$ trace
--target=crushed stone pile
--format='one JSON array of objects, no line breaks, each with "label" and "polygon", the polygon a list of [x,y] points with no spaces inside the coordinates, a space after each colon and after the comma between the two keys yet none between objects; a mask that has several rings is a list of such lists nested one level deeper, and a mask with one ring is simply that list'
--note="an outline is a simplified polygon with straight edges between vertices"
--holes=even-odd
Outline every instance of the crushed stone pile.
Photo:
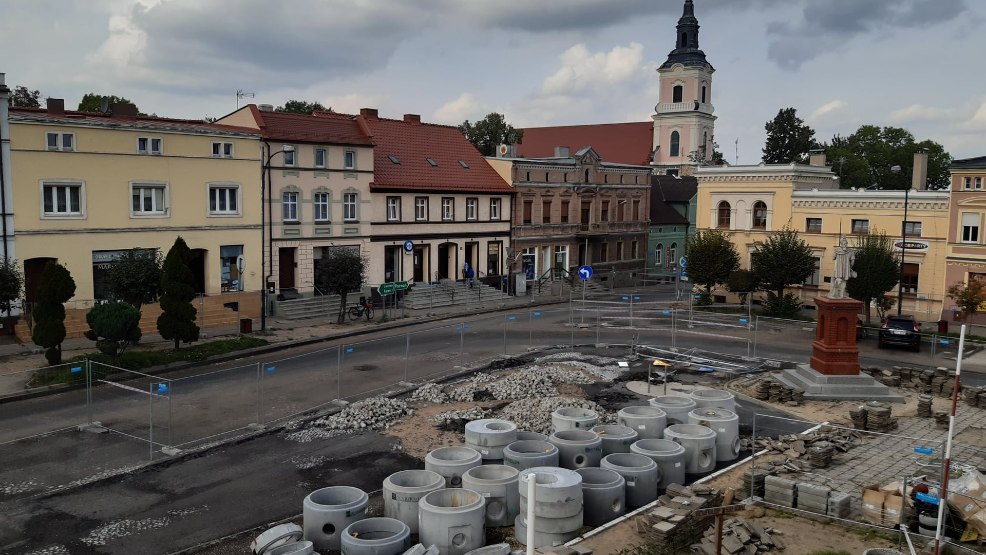
[{"label": "crushed stone pile", "polygon": [[532,431],[550,435],[552,431],[551,414],[560,407],[575,407],[586,408],[594,411],[600,416],[600,422],[615,422],[614,416],[591,400],[562,396],[552,396],[552,397],[520,399],[511,403],[502,409],[498,417],[515,423],[519,430]]},{"label": "crushed stone pile", "polygon": [[580,361],[567,361],[535,365],[523,368],[499,378],[487,373],[478,373],[464,380],[444,386],[434,383],[425,384],[412,393],[410,401],[436,404],[493,400],[509,401],[535,397],[548,397],[557,396],[559,392],[556,386],[560,384],[590,384],[598,381],[609,372],[591,364]]},{"label": "crushed stone pile", "polygon": [[442,385],[435,383],[426,383],[416,389],[412,394],[410,400],[413,402],[424,402],[434,404],[440,404],[447,403],[449,399],[448,395],[446,394]]},{"label": "crushed stone pile", "polygon": [[486,391],[488,384],[496,380],[495,377],[487,373],[480,372],[475,374],[465,381],[450,385],[446,390],[450,402],[471,402],[477,400],[482,400],[483,396],[479,393]]},{"label": "crushed stone pile", "polygon": [[316,420],[313,425],[329,430],[354,431],[387,428],[402,417],[414,413],[405,401],[383,397],[374,397],[353,403],[340,412],[330,416]]}]

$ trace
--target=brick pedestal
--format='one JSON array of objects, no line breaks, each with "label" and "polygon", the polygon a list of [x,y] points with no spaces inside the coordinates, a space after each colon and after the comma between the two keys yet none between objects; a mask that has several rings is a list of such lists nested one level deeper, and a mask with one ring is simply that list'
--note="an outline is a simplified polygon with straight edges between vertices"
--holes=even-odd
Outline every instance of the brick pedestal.
[{"label": "brick pedestal", "polygon": [[812,345],[812,356],[810,362],[810,367],[823,375],[846,376],[860,375],[859,349],[856,343],[856,324],[858,315],[862,308],[862,303],[854,299],[834,299],[821,296],[815,298],[818,315],[818,322],[816,328],[816,339]]}]

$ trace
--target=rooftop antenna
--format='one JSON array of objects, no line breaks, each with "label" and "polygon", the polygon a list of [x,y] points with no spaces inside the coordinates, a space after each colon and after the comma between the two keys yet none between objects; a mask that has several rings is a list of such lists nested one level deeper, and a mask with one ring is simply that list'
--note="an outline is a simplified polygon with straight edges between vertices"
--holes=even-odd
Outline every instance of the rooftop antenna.
[{"label": "rooftop antenna", "polygon": [[242,90],[236,90],[236,108],[239,109],[239,103],[241,99],[246,97],[253,98],[255,97],[255,93],[251,92],[247,92]]},{"label": "rooftop antenna", "polygon": [[738,165],[738,145],[739,139],[737,138],[735,142],[735,165]]}]

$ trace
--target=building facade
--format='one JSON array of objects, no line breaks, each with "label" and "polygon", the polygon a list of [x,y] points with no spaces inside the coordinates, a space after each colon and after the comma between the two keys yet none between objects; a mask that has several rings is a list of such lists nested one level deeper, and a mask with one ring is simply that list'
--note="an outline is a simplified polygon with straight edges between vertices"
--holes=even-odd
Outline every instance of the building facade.
[{"label": "building facade", "polygon": [[648,236],[647,273],[650,281],[666,282],[674,281],[681,272],[679,260],[684,256],[688,239],[695,231],[697,180],[692,176],[651,175],[650,226]]},{"label": "building facade", "polygon": [[[986,156],[968,159],[955,160],[950,167],[951,179],[949,213],[949,225],[947,231],[947,251],[944,281],[945,288],[958,284],[966,284],[972,279],[986,280],[986,239],[982,230],[986,224],[986,190],[983,185],[986,180]],[[954,320],[966,320],[972,323],[986,323],[986,318],[983,314],[963,315],[961,310],[952,299],[947,299],[946,312],[944,316]]]},{"label": "building facade", "polygon": [[635,274],[644,270],[650,203],[650,166],[617,164],[603,161],[592,147],[585,147],[572,155],[566,147],[559,147],[555,157],[535,158],[490,158],[490,163],[503,177],[511,182],[515,191],[513,218],[514,271],[522,272],[529,282],[552,276],[556,271],[573,272],[579,265],[590,264],[600,278],[608,280],[610,274]]}]

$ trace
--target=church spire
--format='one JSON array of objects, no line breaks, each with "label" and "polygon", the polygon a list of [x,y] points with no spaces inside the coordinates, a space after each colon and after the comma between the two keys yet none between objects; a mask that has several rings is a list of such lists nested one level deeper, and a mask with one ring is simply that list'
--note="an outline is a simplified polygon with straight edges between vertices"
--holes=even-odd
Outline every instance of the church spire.
[{"label": "church spire", "polygon": [[693,0],[685,0],[682,15],[678,22],[676,29],[676,47],[669,55],[668,59],[662,67],[670,67],[676,63],[680,63],[687,67],[704,66],[712,69],[711,65],[707,62],[704,52],[699,49],[699,24],[694,12],[694,5]]}]

